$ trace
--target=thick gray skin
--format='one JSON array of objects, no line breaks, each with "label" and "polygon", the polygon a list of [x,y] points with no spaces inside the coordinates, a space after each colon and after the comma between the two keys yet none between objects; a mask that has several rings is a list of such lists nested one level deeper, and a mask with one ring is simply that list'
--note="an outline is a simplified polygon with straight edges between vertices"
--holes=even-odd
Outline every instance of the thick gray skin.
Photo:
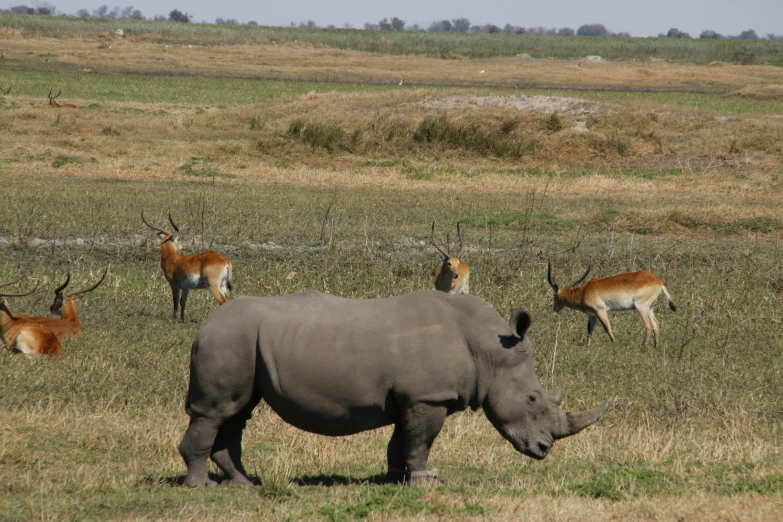
[{"label": "thick gray skin", "polygon": [[503,319],[492,306],[477,297],[426,290],[388,299],[350,300],[310,291],[279,297],[250,297],[233,299],[215,310],[198,330],[191,352],[191,377],[186,406],[191,421],[179,448],[188,468],[185,486],[195,487],[215,484],[206,477],[208,456],[227,474],[223,484],[241,485],[250,483],[241,462],[242,430],[262,397],[287,423],[309,432],[333,436],[348,435],[393,424],[395,428],[387,449],[388,480],[425,484],[438,483],[425,478],[429,451],[447,416],[458,411],[483,407],[491,423],[519,452],[539,460],[547,456],[554,440],[573,434],[596,421],[608,409],[608,402],[589,412],[570,414],[559,410],[560,390],[548,395],[533,372],[532,344],[524,335],[531,321],[528,313],[514,310],[510,322]]}]

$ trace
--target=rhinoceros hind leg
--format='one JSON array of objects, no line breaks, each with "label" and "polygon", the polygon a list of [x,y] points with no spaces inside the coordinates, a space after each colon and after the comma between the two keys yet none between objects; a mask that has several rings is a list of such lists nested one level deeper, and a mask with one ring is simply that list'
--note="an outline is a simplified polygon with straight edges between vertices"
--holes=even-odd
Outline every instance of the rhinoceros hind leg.
[{"label": "rhinoceros hind leg", "polygon": [[403,483],[406,477],[405,469],[406,463],[405,459],[404,446],[405,439],[404,434],[404,429],[401,422],[397,422],[387,448],[387,456],[388,470],[384,481],[388,483]]},{"label": "rhinoceros hind leg", "polygon": [[187,475],[183,485],[194,488],[204,488],[207,484],[207,459],[219,430],[220,420],[216,419],[192,415],[190,421],[189,426],[178,448],[181,455],[185,461],[187,468]]},{"label": "rhinoceros hind leg", "polygon": [[408,484],[412,486],[437,486],[441,484],[437,479],[437,471],[428,472],[426,466],[432,444],[442,428],[448,412],[446,405],[440,404],[418,404],[403,410],[404,438],[404,451],[408,477]]},{"label": "rhinoceros hind leg", "polygon": [[242,437],[248,415],[244,415],[240,413],[227,421],[221,426],[211,452],[211,459],[225,472],[226,478],[221,482],[221,486],[238,486],[251,485],[252,481],[248,478],[241,461],[242,449]]}]

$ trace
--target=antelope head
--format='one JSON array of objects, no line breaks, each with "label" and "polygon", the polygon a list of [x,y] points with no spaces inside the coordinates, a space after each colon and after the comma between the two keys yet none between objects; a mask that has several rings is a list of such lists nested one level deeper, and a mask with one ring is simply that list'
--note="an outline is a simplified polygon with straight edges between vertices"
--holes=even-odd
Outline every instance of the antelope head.
[{"label": "antelope head", "polygon": [[[553,311],[557,313],[560,312],[566,303],[561,298],[560,294],[561,290],[554,278],[552,274],[551,262],[548,262],[547,281],[554,293],[554,300]],[[577,280],[565,288],[566,291],[574,288],[586,279],[591,269],[591,264],[589,264],[583,275]]]},{"label": "antelope head", "polygon": [[55,289],[55,299],[50,308],[50,313],[55,314],[60,314],[62,308],[67,299],[80,299],[83,294],[93,291],[103,282],[109,270],[110,265],[104,272],[100,279],[94,285],[82,289],[64,293],[65,288],[67,287],[70,281],[70,271],[68,271],[66,279],[64,283]]},{"label": "antelope head", "polygon": [[179,229],[173,220],[170,211],[168,215],[169,220],[174,230],[173,233],[149,224],[146,220],[142,211],[141,217],[144,224],[148,227],[155,231],[162,242],[162,245],[169,243],[173,246],[175,252],[180,250],[183,248],[183,244],[179,240],[177,235],[179,231]]},{"label": "antelope head", "polygon": [[445,251],[436,243],[434,235],[435,225],[433,221],[431,232],[431,241],[436,250],[441,254],[442,260],[441,266],[437,267],[433,275],[436,289],[444,292],[460,294],[469,294],[469,280],[470,270],[468,264],[460,259],[464,246],[459,222],[457,227],[459,242],[459,250],[455,256],[452,256],[448,247]]}]

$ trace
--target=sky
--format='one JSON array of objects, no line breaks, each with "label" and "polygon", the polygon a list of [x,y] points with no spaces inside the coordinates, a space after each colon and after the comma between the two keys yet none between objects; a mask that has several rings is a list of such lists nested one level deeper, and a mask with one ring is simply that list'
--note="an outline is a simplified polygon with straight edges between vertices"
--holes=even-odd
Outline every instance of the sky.
[{"label": "sky", "polygon": [[[410,25],[416,23],[425,28],[438,19],[468,18],[473,25],[494,24],[501,27],[506,24],[527,27],[568,27],[575,29],[584,24],[601,23],[611,32],[627,32],[634,36],[656,36],[673,28],[690,33],[695,38],[704,30],[713,30],[724,35],[736,35],[747,29],[754,29],[760,37],[769,33],[783,35],[783,0],[595,0],[591,2],[580,0],[498,0],[396,0],[392,2],[374,2],[370,0],[277,0],[266,1],[236,0],[209,1],[135,0],[119,3],[108,0],[46,0],[61,12],[74,15],[78,9],[85,8],[91,12],[101,5],[125,7],[131,5],[149,18],[155,15],[166,15],[175,8],[192,15],[194,22],[214,23],[216,18],[235,19],[242,23],[254,20],[260,25],[280,26],[312,20],[320,27],[331,25],[342,28],[347,24],[362,29],[365,23],[375,23],[384,18],[398,17]],[[39,5],[43,0],[0,0],[0,8],[4,9],[16,5]]]}]

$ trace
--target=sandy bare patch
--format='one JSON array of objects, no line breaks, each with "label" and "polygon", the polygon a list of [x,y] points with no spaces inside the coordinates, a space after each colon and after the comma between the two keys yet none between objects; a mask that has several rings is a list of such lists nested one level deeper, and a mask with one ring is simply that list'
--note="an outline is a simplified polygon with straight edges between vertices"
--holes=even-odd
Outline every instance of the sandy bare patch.
[{"label": "sandy bare patch", "polygon": [[548,113],[557,112],[572,115],[585,115],[595,112],[600,108],[600,104],[575,98],[537,95],[513,95],[509,96],[495,95],[461,95],[437,99],[429,99],[414,103],[410,105],[443,110],[458,110],[476,108],[483,106],[495,106]]}]

